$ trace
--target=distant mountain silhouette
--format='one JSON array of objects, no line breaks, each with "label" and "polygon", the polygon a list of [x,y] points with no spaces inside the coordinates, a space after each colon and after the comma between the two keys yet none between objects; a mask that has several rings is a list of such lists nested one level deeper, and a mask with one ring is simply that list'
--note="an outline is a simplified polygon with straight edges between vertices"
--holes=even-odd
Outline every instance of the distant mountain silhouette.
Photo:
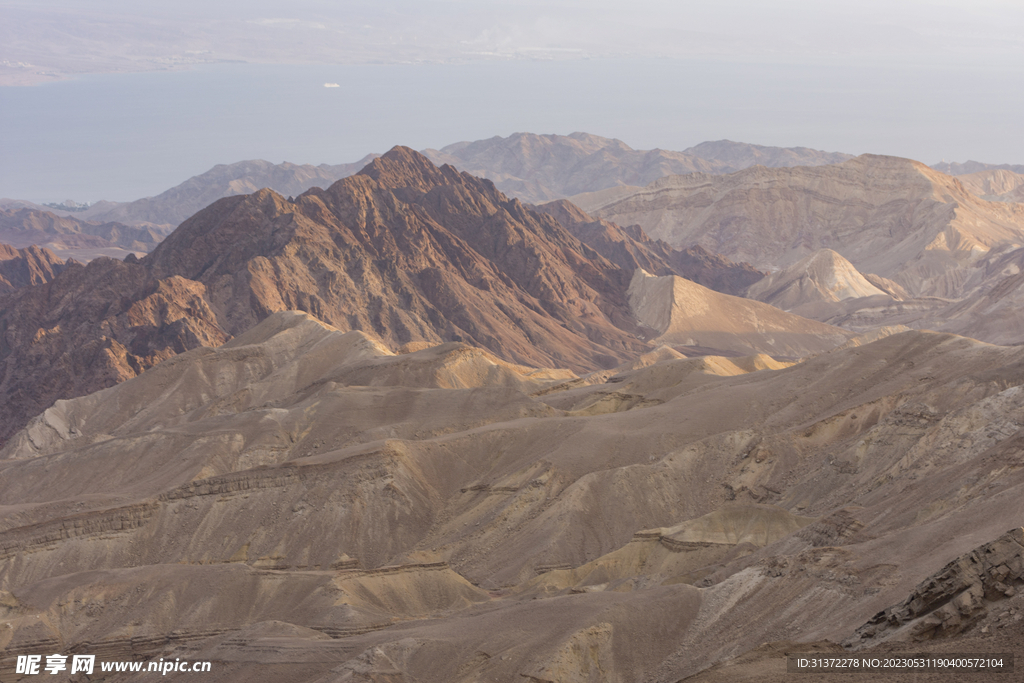
[{"label": "distant mountain silhouette", "polygon": [[73,257],[84,262],[102,254],[122,258],[129,252],[146,253],[153,249],[166,235],[162,230],[143,226],[132,226],[110,221],[105,222],[83,219],[79,214],[60,216],[51,211],[28,208],[0,208],[0,241],[18,248],[34,245],[47,247],[63,258]]},{"label": "distant mountain silhouette", "polygon": [[733,172],[757,164],[772,166],[816,165],[838,163],[852,157],[845,154],[822,152],[805,148],[775,148],[728,141],[708,142],[680,152],[663,150],[635,150],[619,140],[578,132],[567,136],[517,133],[506,138],[498,137],[472,142],[455,143],[438,150],[423,150],[424,154],[437,164],[448,163],[473,174],[490,179],[503,191],[533,204],[621,185],[645,185],[663,176],[701,172],[719,174]]}]

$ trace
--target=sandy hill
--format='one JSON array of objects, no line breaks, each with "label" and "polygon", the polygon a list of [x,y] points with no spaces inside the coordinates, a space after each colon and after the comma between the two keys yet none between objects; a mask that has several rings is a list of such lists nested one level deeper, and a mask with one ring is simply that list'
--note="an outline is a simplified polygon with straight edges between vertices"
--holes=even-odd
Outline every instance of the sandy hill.
[{"label": "sandy hill", "polygon": [[291,201],[269,190],[221,199],[189,219],[144,259],[101,259],[68,268],[48,284],[15,292],[0,311],[0,323],[8,336],[0,351],[4,368],[0,388],[5,400],[0,440],[56,399],[88,393],[137,374],[172,355],[197,346],[216,346],[276,311],[302,309],[343,330],[360,329],[376,335],[395,349],[410,342],[462,341],[483,347],[510,362],[585,370],[613,366],[648,349],[629,308],[625,293],[632,275],[582,243],[550,216],[535,213],[498,192],[491,183],[446,167],[440,169],[410,149],[397,148],[326,190],[314,188]]},{"label": "sandy hill", "polygon": [[458,168],[494,181],[498,188],[525,201],[536,203],[621,185],[644,185],[664,176],[696,172],[727,173],[758,164],[773,166],[810,165],[842,162],[848,155],[826,153],[804,148],[776,148],[725,141],[703,143],[682,152],[662,150],[635,150],[621,141],[579,132],[566,136],[517,133],[505,138],[496,136],[485,140],[455,143],[438,150],[423,150],[437,164],[448,163]]},{"label": "sandy hill", "polygon": [[848,299],[879,296],[890,297],[889,293],[877,287],[866,278],[847,260],[831,249],[822,249],[806,257],[792,266],[771,274],[751,286],[747,291],[747,296],[785,310],[791,310],[803,304],[814,302],[836,302]]},{"label": "sandy hill", "polygon": [[60,216],[51,211],[26,208],[14,209],[0,209],[0,241],[18,248],[34,245],[49,249],[63,259],[73,258],[84,263],[100,255],[123,259],[129,253],[143,254],[150,251],[166,236],[164,231],[148,227],[135,227],[112,221],[101,222],[68,215]]},{"label": "sandy hill", "polygon": [[757,353],[798,358],[830,349],[843,343],[852,335],[841,329],[797,316],[760,302],[715,292],[698,284],[676,276],[654,276],[637,268],[628,290],[629,302],[638,320],[658,334],[651,343],[685,347],[695,347],[742,355]]},{"label": "sandy hill", "polygon": [[[1013,617],[1022,607],[1024,539],[1015,529],[1024,517],[1024,470],[1018,466],[1024,410],[1024,349],[993,346],[946,334],[908,332],[783,367],[765,358],[685,359],[663,348],[601,382],[582,387],[555,373],[537,375],[463,343],[448,343],[397,356],[369,333],[334,329],[303,313],[279,312],[218,348],[193,349],[100,393],[59,402],[35,418],[0,451],[0,527],[3,667],[23,653],[88,651],[102,660],[173,658],[216,661],[210,680],[399,680],[680,681],[749,651],[748,664],[768,642],[885,644],[947,652],[1000,647],[1024,655]],[[761,673],[778,664],[768,653]]]},{"label": "sandy hill", "polygon": [[958,176],[958,178],[968,190],[983,199],[993,201],[1016,202],[1024,202],[1024,172],[1015,172],[1003,169],[976,172]]},{"label": "sandy hill", "polygon": [[759,268],[784,268],[823,248],[834,249],[862,272],[874,273],[896,281],[912,295],[931,295],[960,298],[968,269],[993,248],[1024,243],[1024,208],[1015,205],[981,200],[966,190],[960,182],[909,159],[864,155],[833,166],[767,169],[759,166],[725,176],[694,174],[664,178],[642,188],[577,196],[572,200],[593,215],[621,224],[638,223],[648,234],[677,246],[696,243],[729,259],[747,261]]}]

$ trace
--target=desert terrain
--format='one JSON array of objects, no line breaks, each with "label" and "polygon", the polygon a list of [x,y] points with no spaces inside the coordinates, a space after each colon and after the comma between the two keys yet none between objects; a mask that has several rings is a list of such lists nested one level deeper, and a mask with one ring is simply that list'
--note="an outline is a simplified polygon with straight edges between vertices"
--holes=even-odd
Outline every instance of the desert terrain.
[{"label": "desert terrain", "polygon": [[[865,679],[863,675],[787,674],[785,653],[1012,653],[1024,667],[1024,319],[1019,315],[1024,219],[1013,171],[981,168],[957,178],[908,159],[709,142],[680,152],[638,152],[613,139],[576,135],[497,138],[419,153],[403,146],[367,158],[359,167],[227,167],[174,193],[71,217],[25,205],[3,210],[11,234],[49,239],[0,249],[0,681],[14,681],[18,654],[89,653],[103,660],[187,659],[214,663],[204,680],[331,683],[420,681],[691,682]],[[93,238],[130,253],[74,261],[51,246],[88,247]],[[142,681],[154,674],[100,673],[85,680]],[[1024,680],[1021,668],[977,680]],[[253,180],[277,173],[283,193]],[[954,680],[941,672],[890,680]]]}]

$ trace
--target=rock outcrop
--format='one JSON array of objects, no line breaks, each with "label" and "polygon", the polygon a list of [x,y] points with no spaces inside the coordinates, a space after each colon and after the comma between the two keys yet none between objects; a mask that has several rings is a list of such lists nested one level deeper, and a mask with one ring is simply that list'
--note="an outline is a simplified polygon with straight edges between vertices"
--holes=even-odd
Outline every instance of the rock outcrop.
[{"label": "rock outcrop", "polygon": [[856,649],[892,640],[920,641],[935,638],[947,638],[963,632],[985,616],[1001,602],[1016,595],[1024,585],[1024,529],[1016,528],[998,538],[958,558],[917,586],[903,602],[879,613],[856,631],[843,645]]},{"label": "rock outcrop", "polygon": [[22,287],[45,283],[51,280],[65,268],[65,262],[48,249],[32,246],[16,249],[6,244],[0,244],[0,295]]}]

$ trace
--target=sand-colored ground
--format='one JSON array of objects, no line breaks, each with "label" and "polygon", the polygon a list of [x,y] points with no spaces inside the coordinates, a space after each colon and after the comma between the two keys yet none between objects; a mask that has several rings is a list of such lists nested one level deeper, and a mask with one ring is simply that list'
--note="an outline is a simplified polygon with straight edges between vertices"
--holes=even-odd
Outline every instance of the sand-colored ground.
[{"label": "sand-colored ground", "polygon": [[[278,313],[221,348],[191,350],[109,390],[55,404],[0,451],[1,644],[0,680],[12,680],[13,657],[20,653],[89,651],[107,659],[175,657],[215,661],[214,681],[680,681],[720,662],[776,670],[775,650],[756,647],[784,641],[841,643],[886,608],[898,606],[953,560],[999,538],[1024,520],[1024,475],[1019,446],[1024,417],[1024,351],[943,334],[907,332],[787,364],[763,357],[687,359],[667,348],[587,379],[513,366],[463,344],[445,344],[396,355],[362,332],[340,333],[302,313]],[[910,632],[874,647],[1002,647],[1019,611],[1015,570],[1000,574],[1005,591],[980,574],[978,597],[942,641],[902,644]],[[944,614],[926,607],[915,620]]]}]

